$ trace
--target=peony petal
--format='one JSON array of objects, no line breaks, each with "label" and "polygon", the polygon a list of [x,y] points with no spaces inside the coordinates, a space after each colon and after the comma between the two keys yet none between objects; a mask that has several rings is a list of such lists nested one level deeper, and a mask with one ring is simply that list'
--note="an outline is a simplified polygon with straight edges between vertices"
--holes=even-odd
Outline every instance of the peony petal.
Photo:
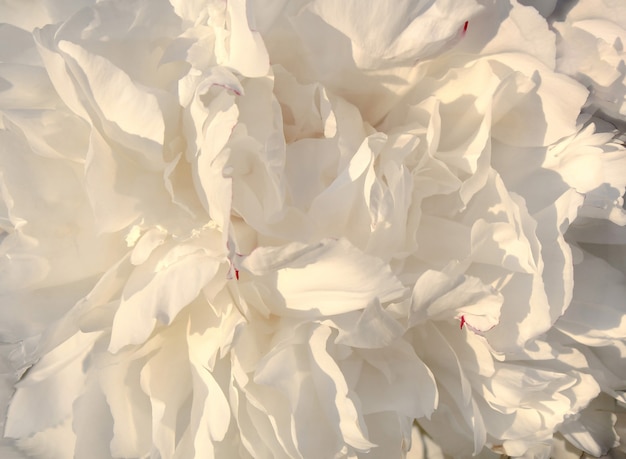
[{"label": "peony petal", "polygon": [[349,390],[340,369],[325,351],[326,344],[330,336],[330,329],[323,327],[316,327],[311,334],[311,363],[319,368],[313,370],[313,380],[320,399],[324,404],[323,408],[331,419],[338,417],[339,427],[343,435],[345,442],[357,449],[367,451],[375,445],[367,440],[364,422],[349,396]]},{"label": "peony petal", "polygon": [[135,266],[143,264],[157,247],[163,244],[167,235],[167,231],[159,227],[152,228],[140,237],[132,252],[130,261]]},{"label": "peony petal", "polygon": [[[123,351],[121,355],[115,356],[109,354],[101,355],[100,370],[97,375],[100,386],[110,410],[113,421],[113,437],[110,443],[110,454],[114,457],[136,457],[149,454],[151,447],[151,406],[149,397],[144,393],[139,384],[141,368],[145,363],[145,357],[138,353]],[[120,359],[122,355],[126,359]]]},{"label": "peony petal", "polygon": [[203,287],[213,278],[220,268],[221,262],[207,255],[203,250],[195,246],[175,246],[175,247],[164,253],[160,259],[153,256],[150,264],[141,266],[134,271],[124,289],[121,302],[114,319],[109,348],[111,352],[116,352],[128,344],[139,344],[146,340],[152,332],[158,320],[165,324],[170,324],[181,310],[197,297]]},{"label": "peony petal", "polygon": [[230,18],[230,53],[228,65],[240,72],[243,75],[247,77],[257,77],[266,75],[269,69],[269,57],[261,36],[254,28],[254,24],[249,23],[250,19],[254,15],[247,11],[251,3],[247,0],[230,0],[227,4],[228,13]]},{"label": "peony petal", "polygon": [[481,283],[479,279],[465,276],[456,278],[436,271],[427,271],[420,276],[413,289],[411,309],[409,317],[409,326],[413,326],[419,323],[429,320],[463,319],[462,323],[467,323],[471,329],[479,332],[491,329],[498,324],[502,302],[502,296],[491,288]]},{"label": "peony petal", "polygon": [[353,56],[358,66],[364,68],[373,68],[387,65],[391,62],[398,63],[424,59],[435,53],[457,36],[465,21],[480,10],[478,3],[453,1],[439,2],[425,0],[396,4],[393,9],[374,1],[347,1],[338,3],[327,0],[315,0],[310,8],[329,24],[350,38],[353,48]]},{"label": "peony petal", "polygon": [[[179,419],[180,411],[185,401],[191,392],[191,382],[189,364],[186,354],[184,343],[175,342],[170,345],[163,347],[156,352],[141,370],[140,377],[140,383],[143,390],[150,398],[152,410],[152,441],[154,446],[159,452],[162,457],[172,457],[176,447],[177,424],[185,419]],[[173,379],[171,375],[177,375]],[[180,418],[184,417],[184,412]]]},{"label": "peony petal", "polygon": [[586,253],[582,262],[576,266],[574,273],[574,297],[570,306],[557,323],[558,328],[575,339],[585,344],[593,346],[600,346],[610,344],[615,340],[623,339],[626,335],[626,316],[624,312],[623,298],[626,294],[626,279],[623,273],[617,270],[601,259]]},{"label": "peony petal", "polygon": [[338,335],[336,339],[336,343],[359,348],[380,348],[389,345],[401,336],[404,332],[404,327],[391,316],[386,310],[382,308],[378,300],[374,300],[362,311],[355,311],[352,313],[340,315],[328,322],[329,326],[338,328]]},{"label": "peony petal", "polygon": [[[161,175],[143,168],[133,160],[134,153],[124,149],[110,142],[94,129],[91,133],[89,149],[87,155],[85,167],[85,177],[88,187],[88,194],[98,226],[102,232],[111,232],[120,230],[138,219],[144,211],[153,212],[162,212],[160,202],[171,202],[164,188]],[[143,195],[143,199],[137,197]]]},{"label": "peony petal", "polygon": [[358,356],[366,362],[362,371],[355,389],[361,400],[363,414],[368,414],[388,411],[404,415],[410,418],[429,418],[437,407],[439,400],[438,391],[432,371],[426,366],[405,341],[397,341],[385,348],[363,351],[358,351]]},{"label": "peony petal", "polygon": [[[113,124],[113,132],[119,128],[125,135],[121,137],[123,142],[145,149],[141,152],[147,155],[150,161],[158,167],[162,164],[158,155],[160,151],[159,145],[163,142],[164,130],[163,116],[157,98],[144,89],[136,85],[129,76],[106,60],[69,41],[61,41],[58,45],[60,50],[76,61],[77,65],[84,73],[88,90],[87,95],[95,106],[93,108],[102,113],[102,117]],[[130,140],[124,139],[128,135]]]},{"label": "peony petal", "polygon": [[293,243],[283,247],[273,248],[259,248],[243,260],[241,267],[257,276],[276,273],[276,287],[285,301],[286,312],[316,312],[322,315],[333,315],[363,308],[371,301],[377,298],[382,302],[391,301],[403,294],[404,288],[391,272],[389,268],[379,260],[364,254],[343,239],[338,241],[328,239],[314,245],[308,245]]},{"label": "peony petal", "polygon": [[[34,434],[54,427],[70,417],[72,410],[72,405],[84,386],[86,377],[81,364],[93,345],[95,336],[91,335],[76,334],[49,353],[33,366],[21,379],[17,384],[17,389],[12,399],[5,428],[5,435],[12,438],[28,437]],[[46,395],[51,391],[61,387],[65,388],[59,396],[52,399]],[[25,413],[31,413],[27,416],[11,416],[14,411]]]},{"label": "peony petal", "polygon": [[614,402],[605,396],[595,400],[574,419],[568,420],[559,429],[560,433],[574,446],[594,456],[598,457],[607,455],[610,449],[620,445],[619,437],[615,429],[615,424],[617,417],[613,410],[615,411]]},{"label": "peony petal", "polygon": [[74,421],[72,425],[76,438],[75,455],[86,455],[95,459],[106,459],[111,457],[110,444],[113,437],[113,419],[104,394],[100,388],[96,378],[88,378],[85,392],[73,403],[74,417]]}]

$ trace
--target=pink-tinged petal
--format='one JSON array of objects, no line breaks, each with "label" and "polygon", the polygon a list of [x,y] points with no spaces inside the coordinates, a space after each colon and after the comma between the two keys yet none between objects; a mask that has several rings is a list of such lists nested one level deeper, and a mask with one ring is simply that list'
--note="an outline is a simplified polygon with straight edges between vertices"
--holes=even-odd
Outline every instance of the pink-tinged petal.
[{"label": "pink-tinged petal", "polygon": [[498,323],[502,304],[502,296],[491,287],[482,284],[479,279],[465,276],[454,277],[441,272],[427,271],[420,276],[413,289],[411,309],[409,317],[409,327],[430,320],[449,320],[453,318],[461,320],[461,327],[465,324],[474,331],[481,332],[488,331]]},{"label": "pink-tinged petal", "polygon": [[452,1],[438,2],[427,0],[395,4],[391,6],[374,1],[360,1],[350,0],[338,3],[327,0],[315,0],[310,8],[329,24],[347,36],[352,41],[352,53],[357,66],[364,68],[373,68],[412,61],[416,61],[430,57],[458,36],[459,30],[463,29],[465,21],[480,10],[480,6],[473,1],[467,2]]}]

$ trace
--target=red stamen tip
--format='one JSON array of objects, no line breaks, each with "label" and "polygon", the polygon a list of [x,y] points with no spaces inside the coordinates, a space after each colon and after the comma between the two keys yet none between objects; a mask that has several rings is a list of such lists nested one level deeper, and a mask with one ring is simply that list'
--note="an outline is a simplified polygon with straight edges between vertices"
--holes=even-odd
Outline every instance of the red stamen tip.
[{"label": "red stamen tip", "polygon": [[465,323],[466,322],[465,319],[464,315],[462,315],[460,321],[460,329],[462,330]]},{"label": "red stamen tip", "polygon": [[235,274],[236,280],[239,280],[239,270],[235,269],[234,272],[235,270]]},{"label": "red stamen tip", "polygon": [[465,33],[467,31],[469,23],[469,21],[465,21],[463,28],[463,32]]}]

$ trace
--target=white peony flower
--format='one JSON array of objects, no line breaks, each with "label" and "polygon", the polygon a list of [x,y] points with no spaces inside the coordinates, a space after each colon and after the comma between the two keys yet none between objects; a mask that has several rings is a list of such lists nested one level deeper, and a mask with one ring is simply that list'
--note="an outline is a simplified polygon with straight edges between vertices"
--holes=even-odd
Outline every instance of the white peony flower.
[{"label": "white peony flower", "polygon": [[0,35],[8,45],[0,50],[0,279],[1,401],[7,406],[1,452],[8,457],[76,458],[175,458],[510,457],[542,458],[623,450],[626,268],[626,216],[621,198],[626,190],[626,150],[608,123],[621,124],[625,79],[603,80],[605,67],[616,73],[626,64],[617,38],[605,51],[602,25],[587,29],[585,16],[598,2],[582,0],[559,22],[545,19],[562,5],[553,1],[535,9],[512,0],[448,0],[382,1],[109,0],[72,2],[1,3]]}]

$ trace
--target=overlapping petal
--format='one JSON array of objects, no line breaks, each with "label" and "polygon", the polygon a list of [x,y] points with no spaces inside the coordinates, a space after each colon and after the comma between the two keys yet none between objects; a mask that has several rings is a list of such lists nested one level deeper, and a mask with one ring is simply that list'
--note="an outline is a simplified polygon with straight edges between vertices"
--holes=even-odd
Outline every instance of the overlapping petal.
[{"label": "overlapping petal", "polygon": [[260,457],[491,457],[495,455],[542,458],[579,451],[598,456],[623,445],[625,331],[626,154],[616,129],[624,126],[623,6],[609,0],[581,0],[567,12],[564,3],[505,0],[405,0],[393,5],[378,1],[150,0],[79,2],[40,0],[31,18],[15,1],[0,5],[0,41],[14,43],[0,50],[0,402],[8,404],[0,453],[38,457]]}]

